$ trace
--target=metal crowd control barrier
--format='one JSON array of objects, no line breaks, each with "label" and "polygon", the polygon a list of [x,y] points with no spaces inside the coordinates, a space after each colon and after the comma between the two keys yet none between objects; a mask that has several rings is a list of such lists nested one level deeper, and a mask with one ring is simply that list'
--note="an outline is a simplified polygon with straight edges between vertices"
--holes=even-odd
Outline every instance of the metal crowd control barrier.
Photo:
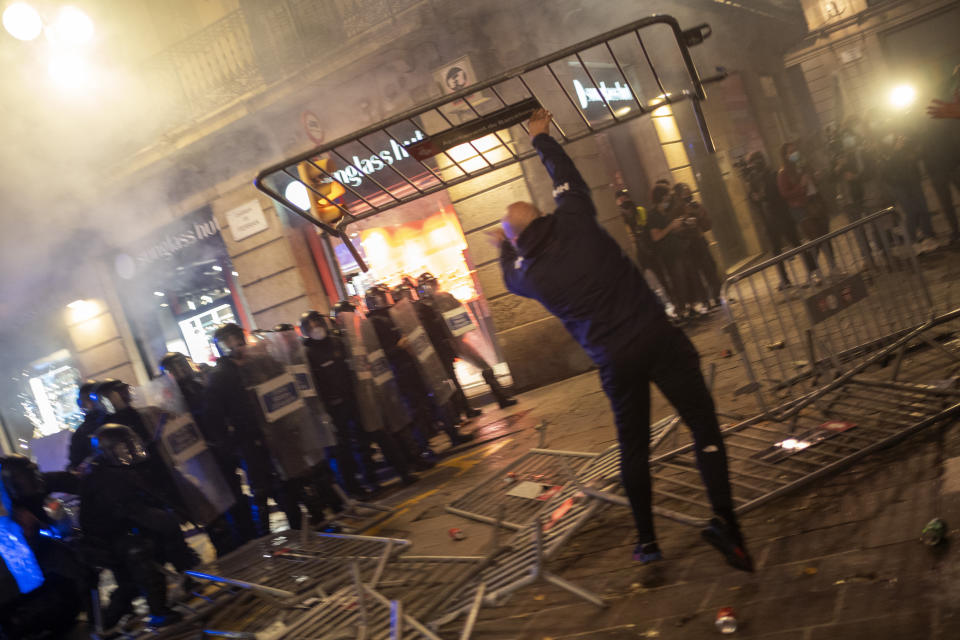
[{"label": "metal crowd control barrier", "polygon": [[437,635],[418,620],[404,611],[401,601],[388,599],[374,588],[360,580],[358,569],[353,567],[353,583],[345,586],[307,611],[292,624],[284,629],[280,637],[291,640],[441,640]]},{"label": "metal crowd control barrier", "polygon": [[286,601],[311,592],[322,596],[335,590],[350,578],[344,568],[346,562],[357,562],[366,579],[375,582],[392,556],[406,549],[410,543],[401,539],[326,533],[310,533],[305,530],[267,536],[254,541],[199,570],[185,572],[194,578],[248,590],[260,595]]},{"label": "metal crowd control barrier", "polygon": [[[769,406],[763,392],[773,392],[779,400],[798,397],[833,376],[848,370],[934,316],[931,297],[910,243],[904,243],[894,210],[890,207],[727,278],[725,285],[726,309],[730,322],[727,328],[742,359],[753,390],[757,391],[762,408]],[[810,386],[798,385],[802,381],[810,381]]]},{"label": "metal crowd control barrier", "polygon": [[[552,504],[546,499],[552,494],[546,489],[543,499],[519,497],[510,494],[523,481],[554,487],[564,487],[571,479],[571,474],[583,470],[588,472],[592,462],[603,454],[538,448],[534,448],[503,469],[496,472],[445,507],[446,511],[466,518],[515,530],[519,530],[527,526]],[[680,422],[677,416],[668,416],[651,425],[651,450],[655,450],[670,435]]]},{"label": "metal crowd control barrier", "polygon": [[578,486],[594,487],[600,490],[615,490],[619,483],[619,447],[612,447],[594,457],[578,474],[568,469],[567,473],[576,475],[577,483],[570,483],[551,499],[541,514],[532,522],[516,533],[509,543],[495,550],[466,573],[453,585],[445,584],[439,598],[427,606],[421,617],[436,626],[442,626],[466,614],[468,622],[481,605],[496,606],[518,590],[540,581],[545,581],[599,607],[607,606],[598,595],[550,572],[544,566],[544,562],[551,557],[587,522],[607,504],[584,493]]},{"label": "metal crowd control barrier", "polygon": [[[736,511],[744,513],[825,476],[838,472],[872,453],[897,443],[930,426],[960,413],[960,390],[867,377],[862,375],[865,370],[909,344],[914,344],[932,330],[960,318],[959,309],[908,332],[884,349],[877,352],[846,373],[805,396],[723,430]],[[699,527],[706,525],[711,515],[695,460],[692,444],[651,459],[655,513],[682,523]],[[588,493],[628,507],[626,498],[586,489]]]},{"label": "metal crowd control barrier", "polygon": [[[427,103],[262,170],[255,178],[254,186],[291,211],[343,240],[365,272],[367,267],[345,231],[350,224],[535,156],[522,123],[538,103],[553,112],[556,132],[564,143],[586,138],[667,105],[690,99],[703,143],[710,153],[715,152],[700,102],[706,98],[704,83],[725,78],[726,72],[702,80],[689,51],[713,33],[706,23],[683,30],[675,18],[665,14],[640,19]],[[296,192],[313,202],[310,206],[289,194]]]}]

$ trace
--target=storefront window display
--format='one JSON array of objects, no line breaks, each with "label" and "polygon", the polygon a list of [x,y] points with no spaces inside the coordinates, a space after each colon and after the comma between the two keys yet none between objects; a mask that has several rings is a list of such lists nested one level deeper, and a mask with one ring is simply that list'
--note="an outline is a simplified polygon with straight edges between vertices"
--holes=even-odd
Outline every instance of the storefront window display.
[{"label": "storefront window display", "polygon": [[217,357],[210,336],[217,325],[228,322],[246,323],[237,272],[233,268],[217,224],[209,207],[205,207],[169,224],[137,244],[131,252],[117,255],[115,262],[122,305],[133,332],[135,341],[149,372],[155,375],[159,359],[168,351],[182,352],[200,364],[212,364]]},{"label": "storefront window display", "polygon": [[[349,233],[370,270],[362,273],[343,243],[336,243],[335,252],[348,292],[358,306],[362,307],[364,294],[369,287],[380,282],[393,287],[407,277],[415,279],[426,271],[433,274],[438,280],[442,289],[449,292],[467,307],[480,331],[473,332],[470,339],[474,346],[489,363],[499,363],[493,368],[500,377],[509,373],[494,339],[494,330],[486,301],[480,290],[458,218],[448,197],[441,193],[411,203],[374,217],[363,220],[350,226]],[[478,372],[465,363],[457,361],[458,377],[467,387],[483,382]]]}]

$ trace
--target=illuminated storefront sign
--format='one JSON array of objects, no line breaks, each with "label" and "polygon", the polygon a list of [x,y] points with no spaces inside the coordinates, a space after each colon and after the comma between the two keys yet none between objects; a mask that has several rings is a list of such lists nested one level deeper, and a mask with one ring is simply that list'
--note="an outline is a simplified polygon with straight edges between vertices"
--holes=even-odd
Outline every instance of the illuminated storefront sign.
[{"label": "illuminated storefront sign", "polygon": [[585,86],[578,80],[574,78],[573,85],[581,108],[585,109],[594,103],[603,103],[605,98],[608,103],[623,102],[627,101],[632,102],[634,99],[629,87],[618,80],[611,87],[601,80],[599,87]]},{"label": "illuminated storefront sign", "polygon": [[388,147],[365,157],[354,155],[350,159],[352,165],[332,172],[334,179],[342,184],[358,187],[362,184],[364,175],[369,175],[379,172],[386,167],[411,157],[404,146],[411,144],[424,139],[424,135],[422,131],[416,129],[410,139],[402,141],[391,139]]}]

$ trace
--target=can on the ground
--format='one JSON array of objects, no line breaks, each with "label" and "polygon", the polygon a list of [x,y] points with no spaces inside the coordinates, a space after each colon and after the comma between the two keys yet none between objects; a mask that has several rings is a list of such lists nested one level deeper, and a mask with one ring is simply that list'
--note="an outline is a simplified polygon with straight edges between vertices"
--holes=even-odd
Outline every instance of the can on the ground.
[{"label": "can on the ground", "polygon": [[737,629],[737,620],[733,608],[729,607],[724,607],[718,611],[715,623],[718,630],[723,634],[733,634]]},{"label": "can on the ground", "polygon": [[464,540],[466,536],[461,529],[455,527],[450,529],[449,530],[449,534],[452,539],[456,541]]},{"label": "can on the ground", "polygon": [[947,526],[944,520],[938,518],[934,518],[925,525],[921,533],[921,539],[927,546],[935,546],[941,543],[945,538],[947,531]]}]

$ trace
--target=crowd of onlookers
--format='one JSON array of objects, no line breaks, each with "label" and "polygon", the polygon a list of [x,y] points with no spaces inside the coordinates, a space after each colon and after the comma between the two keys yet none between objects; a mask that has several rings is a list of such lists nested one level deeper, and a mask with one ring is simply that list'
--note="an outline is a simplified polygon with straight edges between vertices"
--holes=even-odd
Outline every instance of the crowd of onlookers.
[{"label": "crowd of onlookers", "polygon": [[[960,125],[954,120],[931,113],[932,119],[882,119],[875,110],[862,117],[854,116],[810,139],[783,144],[775,162],[757,150],[736,162],[752,209],[773,255],[829,233],[832,219],[839,218],[835,227],[858,220],[885,207],[896,207],[899,227],[887,238],[870,237],[864,232],[855,235],[859,251],[868,265],[882,243],[898,245],[912,243],[918,255],[960,242],[960,227],[953,202],[952,185],[960,192]],[[625,188],[617,192],[617,203],[636,246],[638,261],[672,317],[680,321],[708,313],[721,301],[721,276],[704,235],[713,226],[707,209],[694,198],[687,184],[659,180],[654,186],[644,207],[634,202]],[[822,242],[817,249],[800,254],[804,274],[779,264],[779,289],[821,284],[826,277],[839,272],[834,248],[830,242]],[[933,226],[932,209],[939,210],[949,228],[949,238],[938,234]],[[924,176],[935,195],[936,207],[931,207],[924,191]]]}]

